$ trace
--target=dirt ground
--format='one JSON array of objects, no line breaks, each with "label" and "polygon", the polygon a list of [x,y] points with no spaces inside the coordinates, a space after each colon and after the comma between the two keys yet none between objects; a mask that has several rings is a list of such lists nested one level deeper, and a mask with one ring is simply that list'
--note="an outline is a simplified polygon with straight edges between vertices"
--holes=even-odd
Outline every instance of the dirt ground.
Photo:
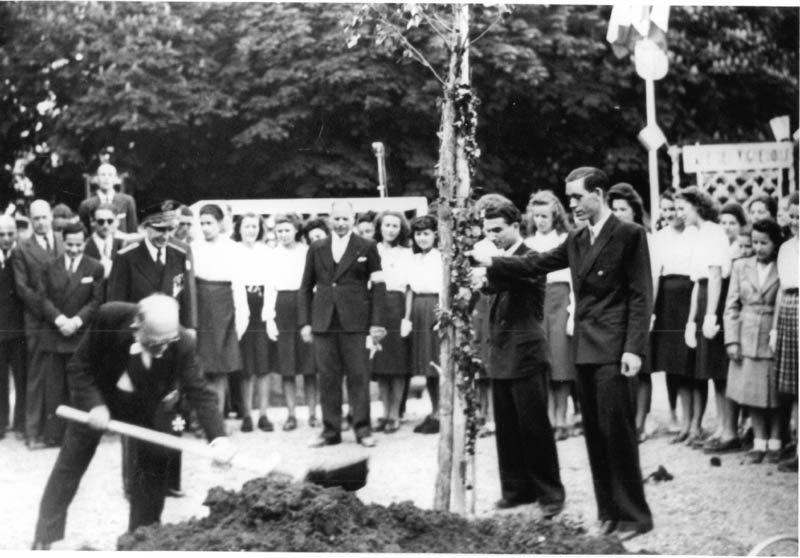
[{"label": "dirt ground", "polygon": [[[646,484],[646,494],[655,519],[655,530],[624,544],[630,552],[703,555],[745,555],[754,545],[775,534],[798,534],[798,475],[777,472],[775,465],[743,465],[743,453],[721,455],[721,467],[710,466],[710,457],[686,447],[669,444],[669,436],[664,433],[668,417],[663,374],[655,374],[651,427],[656,435],[641,445],[642,470],[645,477],[663,465],[675,478],[671,481]],[[272,433],[239,433],[237,421],[229,421],[232,438],[239,450],[238,460],[247,466],[223,471],[212,468],[207,460],[186,454],[183,463],[183,499],[168,498],[162,520],[167,524],[208,515],[202,503],[209,489],[215,486],[239,490],[245,481],[266,472],[273,461],[279,460],[278,468],[299,478],[307,468],[322,461],[367,454],[371,459],[368,485],[356,493],[363,502],[387,505],[410,500],[422,509],[432,507],[437,454],[437,436],[413,434],[412,427],[430,410],[427,399],[410,399],[406,421],[398,432],[390,435],[376,434],[378,446],[369,450],[355,444],[351,433],[345,433],[342,445],[319,449],[306,448],[309,441],[320,432],[307,427],[305,409],[299,409],[300,429],[287,433],[279,430],[285,416],[285,409],[271,409],[270,417],[279,429]],[[127,503],[122,494],[118,437],[105,436],[70,508],[65,539],[52,547],[59,550],[95,549],[113,550],[127,523]],[[30,548],[41,493],[58,451],[54,449],[31,451],[10,435],[0,442],[0,524],[3,528],[0,550],[22,550]],[[584,524],[591,532],[596,529],[596,510],[583,438],[575,437],[558,443],[559,459],[568,498],[563,518]],[[479,439],[477,446],[476,515],[481,518],[493,514],[493,503],[500,497],[494,437]],[[538,517],[538,507],[531,505],[504,512]],[[713,403],[707,414],[706,425],[714,427]],[[373,415],[377,416],[381,405],[373,403]]]}]

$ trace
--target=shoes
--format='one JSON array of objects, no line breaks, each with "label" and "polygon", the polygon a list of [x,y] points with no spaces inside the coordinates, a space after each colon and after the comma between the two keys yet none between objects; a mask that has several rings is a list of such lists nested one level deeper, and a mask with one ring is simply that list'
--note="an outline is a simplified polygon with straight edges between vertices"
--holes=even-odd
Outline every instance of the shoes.
[{"label": "shoes", "polygon": [[365,436],[358,439],[357,443],[364,447],[370,448],[375,447],[377,443],[374,437],[370,436]]},{"label": "shoes", "polygon": [[767,450],[765,456],[765,461],[771,464],[775,464],[779,463],[780,459],[780,450]]},{"label": "shoes", "polygon": [[685,444],[693,449],[698,449],[702,448],[705,443],[708,439],[708,435],[702,431],[695,434],[690,434],[686,440]]},{"label": "shoes", "polygon": [[386,423],[383,431],[387,434],[391,434],[396,432],[400,429],[400,424],[398,419],[389,419]]},{"label": "shoes", "polygon": [[297,422],[296,417],[292,416],[289,416],[286,421],[283,425],[282,429],[284,430],[282,431],[291,431],[297,428]]},{"label": "shoes", "polygon": [[341,430],[344,431],[351,429],[352,425],[353,419],[352,415],[348,414],[344,418],[342,422]]},{"label": "shoes", "polygon": [[311,441],[308,445],[308,447],[313,448],[319,448],[330,445],[336,445],[342,442],[340,437],[334,438],[326,438],[323,436],[318,436]]},{"label": "shoes", "polygon": [[684,443],[687,439],[689,437],[689,433],[687,432],[680,432],[676,435],[670,440],[670,444],[677,444]]},{"label": "shoes", "polygon": [[242,421],[241,428],[240,427],[241,432],[252,432],[254,428],[253,427],[253,422],[251,417],[246,415]]},{"label": "shoes", "polygon": [[313,415],[309,417],[308,422],[309,427],[314,428],[318,426],[319,426],[319,422],[315,415]]},{"label": "shoes", "polygon": [[377,419],[375,427],[374,426],[373,431],[378,432],[383,432],[389,419],[384,418],[380,418],[378,419]]},{"label": "shoes", "polygon": [[439,432],[440,428],[440,424],[438,419],[428,414],[423,421],[412,430],[416,433],[429,434],[434,434]]},{"label": "shoes", "polygon": [[47,446],[45,442],[42,438],[33,438],[35,439],[30,439],[26,442],[26,446],[27,446],[29,450],[36,450],[45,449]]},{"label": "shoes", "polygon": [[609,535],[614,532],[617,528],[617,520],[601,520],[599,528],[602,535]]},{"label": "shoes", "polygon": [[639,535],[647,532],[653,529],[650,527],[633,527],[623,526],[619,525],[614,533],[620,542],[624,542],[630,540]]},{"label": "shoes", "polygon": [[46,551],[51,549],[51,543],[47,543],[40,541],[34,541],[33,545],[31,550],[42,550]]},{"label": "shoes", "polygon": [[535,499],[523,498],[500,498],[494,505],[495,509],[500,510],[507,509],[523,505],[529,504],[535,502]]},{"label": "shoes", "polygon": [[564,505],[563,502],[556,502],[548,504],[540,504],[540,508],[544,517],[547,519],[551,519],[561,513],[563,510]]},{"label": "shoes", "polygon": [[760,464],[764,459],[766,455],[766,451],[756,450],[749,450],[745,455],[744,464]]},{"label": "shoes", "polygon": [[725,441],[723,441],[717,437],[706,442],[703,447],[703,452],[707,454],[720,454],[741,451],[742,449],[742,443],[739,438],[735,438]]},{"label": "shoes", "polygon": [[798,469],[798,458],[796,454],[794,457],[788,458],[783,460],[778,463],[778,471],[783,472],[792,472],[797,473]]},{"label": "shoes", "polygon": [[274,431],[274,425],[269,420],[266,416],[263,415],[258,418],[257,427],[261,430],[265,432],[270,432]]},{"label": "shoes", "polygon": [[167,497],[178,498],[182,498],[186,496],[186,495],[182,490],[174,488],[170,488],[166,490],[166,495]]}]

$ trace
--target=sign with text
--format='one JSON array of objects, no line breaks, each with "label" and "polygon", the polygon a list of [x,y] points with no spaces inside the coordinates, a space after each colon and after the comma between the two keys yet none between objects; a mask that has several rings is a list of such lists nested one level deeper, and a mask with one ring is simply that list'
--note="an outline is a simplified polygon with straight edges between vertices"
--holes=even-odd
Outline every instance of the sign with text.
[{"label": "sign with text", "polygon": [[764,142],[762,143],[725,144],[686,146],[682,148],[684,172],[688,173],[722,171],[762,169],[791,168],[793,162],[792,149],[792,144],[788,142]]}]

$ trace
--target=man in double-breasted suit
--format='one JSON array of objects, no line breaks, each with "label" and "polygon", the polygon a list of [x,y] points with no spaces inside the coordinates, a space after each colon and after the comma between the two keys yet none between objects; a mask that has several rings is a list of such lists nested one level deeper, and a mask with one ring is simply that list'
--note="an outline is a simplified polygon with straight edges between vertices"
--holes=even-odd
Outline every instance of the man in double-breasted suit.
[{"label": "man in double-breasted suit", "polygon": [[38,288],[41,303],[43,320],[38,349],[43,353],[39,365],[43,367],[40,373],[44,379],[43,428],[43,438],[46,446],[59,446],[63,438],[65,425],[55,414],[56,407],[68,401],[66,365],[76,349],[81,336],[102,300],[103,288],[103,265],[84,254],[86,231],[80,222],[67,224],[61,231],[64,247],[64,255],[47,263],[43,269]]},{"label": "man in double-breasted suit", "polygon": [[353,234],[354,214],[352,206],[345,202],[337,202],[332,205],[331,216],[333,235],[314,243],[309,247],[302,281],[298,296],[298,325],[305,341],[313,343],[319,378],[324,433],[310,444],[314,447],[339,443],[341,439],[342,409],[342,377],[346,376],[349,405],[353,418],[353,426],[357,441],[368,448],[376,444],[371,434],[370,417],[368,352],[365,343],[368,337],[375,347],[385,333],[384,324],[385,284],[381,275],[381,265],[376,243]]},{"label": "man in double-breasted suit", "polygon": [[[488,374],[491,380],[496,428],[496,440],[502,496],[495,506],[502,509],[537,501],[545,516],[552,517],[561,512],[565,496],[564,488],[561,482],[555,438],[547,413],[547,379],[550,366],[547,342],[542,325],[546,277],[526,278],[504,276],[489,268],[486,277],[488,281],[485,292],[490,293]],[[521,212],[509,202],[485,209],[483,224],[486,237],[507,255],[521,256],[529,252],[520,234]]]},{"label": "man in double-breasted suit", "polygon": [[[73,406],[89,413],[89,425],[70,423],[61,449],[44,491],[40,507],[33,549],[47,549],[52,542],[63,538],[67,511],[109,420],[114,419],[165,432],[179,429],[182,425],[176,411],[180,399],[184,396],[195,410],[213,449],[215,462],[230,462],[232,455],[215,395],[206,384],[196,356],[194,337],[179,326],[177,303],[170,297],[156,293],[137,304],[114,302],[101,305],[68,367]],[[128,531],[160,521],[167,485],[167,469],[172,453],[152,444],[137,442],[136,458],[133,464]]]},{"label": "man in double-breasted suit", "polygon": [[620,539],[625,540],[652,529],[652,517],[644,496],[635,425],[636,377],[647,348],[652,302],[652,283],[645,229],[637,225],[622,222],[612,215],[606,200],[609,182],[605,173],[593,167],[581,167],[571,172],[566,179],[566,192],[576,219],[588,219],[588,226],[570,233],[563,244],[549,252],[489,258],[476,257],[497,277],[538,277],[559,269],[570,267],[576,298],[573,352],[578,372],[579,395],[583,412],[585,437],[593,478],[601,529],[606,534],[616,532]]},{"label": "man in double-breasted suit", "polygon": [[134,235],[138,229],[136,206],[134,199],[129,195],[115,191],[115,187],[120,181],[116,167],[108,163],[102,163],[97,170],[98,191],[94,194],[80,203],[78,213],[81,220],[87,228],[91,226],[92,216],[95,208],[102,204],[108,204],[113,208],[118,230],[121,236]]},{"label": "man in double-breasted suit", "polygon": [[16,292],[23,303],[24,309],[25,336],[28,354],[26,397],[26,442],[30,448],[44,447],[42,437],[43,431],[44,379],[42,375],[43,368],[40,362],[43,353],[37,347],[42,327],[41,300],[37,289],[43,269],[48,262],[63,255],[62,238],[52,232],[52,212],[49,204],[43,200],[36,200],[31,203],[29,212],[33,233],[29,238],[17,244],[11,258],[15,276]]},{"label": "man in double-breasted suit", "polygon": [[4,438],[9,422],[9,380],[13,372],[15,397],[12,427],[17,437],[22,439],[25,435],[25,403],[27,378],[26,357],[26,349],[23,320],[23,303],[17,295],[11,257],[17,238],[17,231],[15,219],[8,215],[0,215],[0,439]]}]

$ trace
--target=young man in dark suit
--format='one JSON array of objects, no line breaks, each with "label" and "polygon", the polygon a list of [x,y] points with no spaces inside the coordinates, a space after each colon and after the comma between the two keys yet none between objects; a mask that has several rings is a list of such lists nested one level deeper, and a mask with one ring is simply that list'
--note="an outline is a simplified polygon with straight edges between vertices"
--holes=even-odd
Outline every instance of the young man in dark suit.
[{"label": "young man in dark suit", "polygon": [[342,377],[346,377],[350,411],[353,416],[353,426],[357,442],[366,447],[374,447],[375,441],[371,434],[370,413],[368,352],[365,343],[368,336],[374,347],[386,333],[383,325],[385,286],[381,273],[381,265],[376,243],[353,234],[354,214],[352,206],[346,202],[335,202],[331,208],[332,235],[314,243],[309,247],[302,281],[298,296],[298,324],[305,342],[312,342],[318,367],[323,421],[323,434],[311,443],[312,448],[341,443],[342,407]]},{"label": "young man in dark suit", "polygon": [[115,191],[115,187],[120,181],[116,167],[108,163],[102,163],[97,170],[98,189],[96,193],[85,200],[79,206],[78,213],[81,220],[87,228],[90,227],[92,214],[95,208],[102,204],[108,204],[113,208],[117,223],[117,227],[121,238],[137,233],[138,228],[136,206],[134,199],[129,195]]},{"label": "young man in dark suit", "polygon": [[56,407],[67,402],[69,397],[66,374],[66,365],[74,352],[81,337],[98,306],[102,303],[103,267],[98,261],[84,255],[86,232],[81,223],[69,223],[61,231],[65,251],[62,257],[51,260],[43,269],[38,289],[42,307],[43,325],[40,335],[38,350],[42,352],[42,357],[38,364],[44,368],[40,373],[44,379],[43,436],[45,446],[52,447],[60,445],[63,438],[65,425],[55,414]]},{"label": "young man in dark suit", "polygon": [[[232,452],[214,394],[206,384],[196,356],[194,336],[189,335],[179,324],[177,305],[173,298],[155,293],[136,304],[113,302],[101,306],[68,366],[73,406],[89,413],[89,425],[69,423],[64,442],[45,488],[40,506],[33,549],[48,549],[51,543],[63,538],[67,511],[109,420],[114,419],[169,433],[181,426],[176,411],[180,398],[185,397],[195,410],[214,451],[214,462],[225,464],[231,460]],[[137,458],[133,464],[128,531],[160,521],[167,487],[167,468],[173,453],[151,444],[137,442]]]},{"label": "young man in dark suit", "polygon": [[34,449],[44,447],[43,434],[44,379],[43,374],[44,368],[40,362],[44,355],[38,348],[38,342],[43,325],[41,309],[41,299],[37,290],[43,268],[51,259],[63,257],[62,238],[58,235],[54,235],[52,228],[52,212],[49,204],[43,200],[36,200],[31,203],[29,214],[33,232],[29,238],[19,243],[12,253],[11,259],[15,278],[16,293],[23,302],[24,310],[25,335],[28,355],[26,397],[26,442],[29,448]]},{"label": "young man in dark suit", "polygon": [[[547,379],[550,366],[547,341],[542,327],[545,287],[545,276],[533,279],[503,276],[490,268],[486,275],[487,284],[485,290],[490,296],[489,329],[490,333],[488,373],[491,380],[496,428],[496,440],[502,496],[495,506],[501,509],[538,501],[545,517],[551,518],[561,512],[566,494],[560,478],[558,457],[554,435],[547,413]],[[520,233],[521,213],[512,203],[487,207],[483,217],[483,226],[487,238],[505,255],[521,256],[530,252]]]},{"label": "young man in dark suit", "polygon": [[646,352],[652,308],[652,283],[645,229],[637,225],[621,222],[612,215],[606,200],[609,183],[607,176],[597,168],[581,167],[571,172],[566,180],[566,192],[576,219],[588,219],[587,227],[570,233],[562,245],[546,253],[531,252],[523,256],[488,257],[476,254],[475,259],[488,266],[494,278],[538,277],[559,269],[570,267],[576,298],[576,307],[573,345],[586,440],[602,531],[607,534],[616,531],[619,538],[625,540],[652,529],[652,517],[644,496],[635,425],[636,375],[641,367],[642,357]]},{"label": "young man in dark suit", "polygon": [[15,219],[8,215],[0,215],[0,439],[4,438],[6,429],[9,424],[9,381],[11,373],[13,374],[15,396],[12,426],[17,438],[21,439],[25,438],[25,404],[27,377],[26,350],[23,316],[23,305],[16,293],[15,280],[11,260],[11,255],[16,243],[17,231]]},{"label": "young man in dark suit", "polygon": [[104,268],[104,276],[107,280],[112,269],[113,261],[123,245],[123,241],[115,237],[116,219],[113,206],[107,204],[100,204],[94,210],[91,216],[92,233],[86,243],[85,254],[101,263]]}]

